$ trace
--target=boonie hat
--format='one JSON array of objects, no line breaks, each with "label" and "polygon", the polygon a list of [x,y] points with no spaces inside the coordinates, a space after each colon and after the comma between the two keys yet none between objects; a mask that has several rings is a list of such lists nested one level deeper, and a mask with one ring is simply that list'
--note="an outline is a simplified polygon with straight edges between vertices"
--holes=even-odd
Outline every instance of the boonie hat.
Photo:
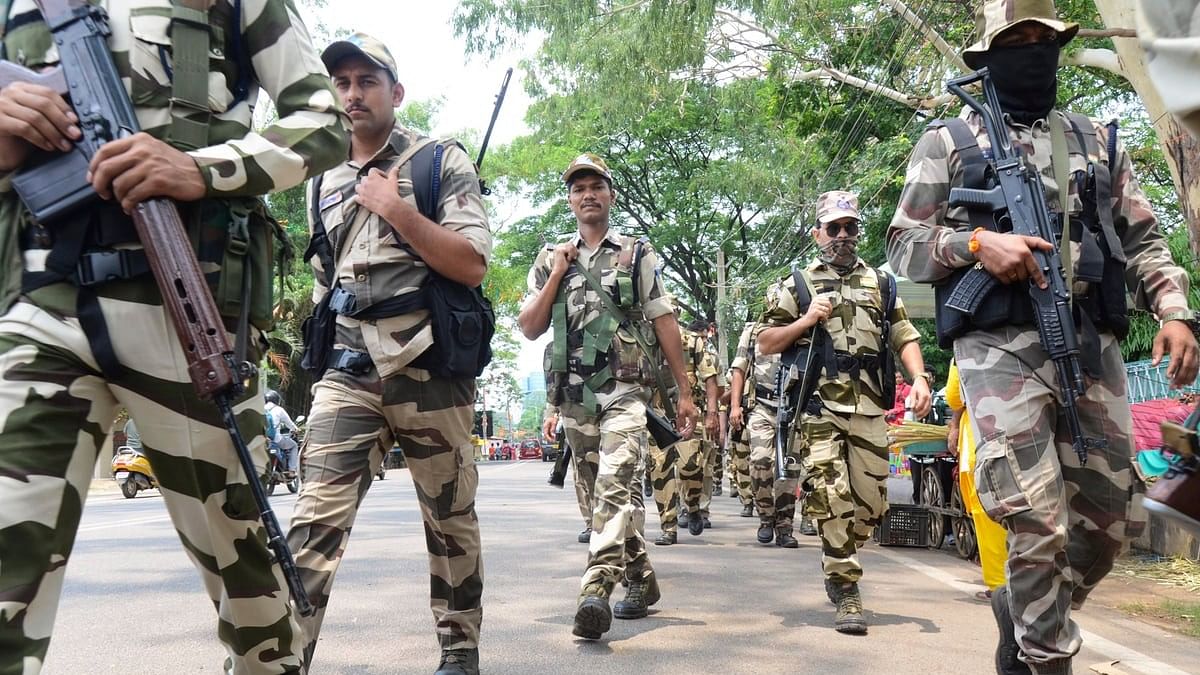
[{"label": "boonie hat", "polygon": [[976,21],[978,41],[964,49],[962,56],[967,65],[973,68],[978,68],[978,57],[989,50],[995,37],[1017,24],[1029,21],[1040,23],[1056,31],[1060,46],[1065,45],[1074,38],[1079,29],[1079,24],[1058,20],[1053,0],[985,0],[976,11]]}]

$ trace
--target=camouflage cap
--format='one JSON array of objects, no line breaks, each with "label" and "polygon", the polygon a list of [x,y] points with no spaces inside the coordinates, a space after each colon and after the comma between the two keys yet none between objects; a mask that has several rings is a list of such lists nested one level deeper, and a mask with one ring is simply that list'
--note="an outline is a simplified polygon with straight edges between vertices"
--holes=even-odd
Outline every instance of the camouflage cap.
[{"label": "camouflage cap", "polygon": [[570,183],[574,176],[579,173],[588,172],[594,173],[606,179],[611,186],[613,181],[611,173],[604,160],[595,154],[589,153],[584,153],[574,159],[563,174],[562,179],[565,183]]},{"label": "camouflage cap", "polygon": [[963,50],[963,60],[972,68],[979,68],[977,57],[988,51],[995,37],[1017,24],[1032,21],[1043,24],[1057,32],[1060,46],[1065,45],[1073,39],[1079,28],[1078,23],[1058,21],[1053,0],[985,0],[976,11],[976,20],[978,41]]},{"label": "camouflage cap", "polygon": [[857,220],[861,220],[858,204],[858,198],[856,194],[845,191],[828,191],[819,196],[816,207],[818,224],[824,224],[848,217]]},{"label": "camouflage cap", "polygon": [[321,57],[327,69],[331,72],[337,63],[347,56],[362,56],[389,73],[395,83],[399,81],[396,63],[387,47],[380,41],[362,32],[357,32],[346,39],[332,43],[323,51]]}]

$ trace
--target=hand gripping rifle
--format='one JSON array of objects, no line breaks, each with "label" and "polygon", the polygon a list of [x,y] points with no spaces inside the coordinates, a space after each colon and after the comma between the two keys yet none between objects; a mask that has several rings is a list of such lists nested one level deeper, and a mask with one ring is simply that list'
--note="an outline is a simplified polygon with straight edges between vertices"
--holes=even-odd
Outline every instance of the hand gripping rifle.
[{"label": "hand gripping rifle", "polygon": [[[14,183],[27,207],[42,223],[99,200],[85,178],[88,163],[103,143],[139,132],[135,111],[112,59],[107,42],[110,32],[106,11],[83,0],[36,0],[59,51],[61,67],[51,74],[33,72],[11,63],[0,63],[0,73],[6,81],[27,80],[50,86],[69,98],[84,136],[69,153],[38,156],[18,173]],[[170,199],[154,198],[137,205],[131,216],[187,361],[189,376],[198,395],[215,403],[231,439],[266,529],[269,546],[281,568],[298,613],[307,616],[313,612],[281,529],[267,499],[248,448],[239,431],[233,409],[234,402],[245,390],[245,382],[255,374],[251,363],[236,363],[224,326],[185,231],[177,206]]]},{"label": "hand gripping rifle", "polygon": [[[513,70],[510,66],[506,71],[500,90],[496,97],[492,114],[484,137],[482,141],[478,157],[475,164],[477,171],[481,170],[482,164],[484,158],[500,111],[506,96],[507,89],[512,75]],[[487,196],[491,194],[491,189],[487,187],[485,181],[480,177],[480,190],[483,195]]]},{"label": "hand gripping rifle", "polygon": [[[951,188],[949,206],[991,211],[999,221],[1008,220],[1013,234],[1039,238],[1053,243],[1055,239],[1041,176],[1035,168],[1028,166],[1012,142],[1001,115],[1001,107],[987,67],[969,75],[948,81],[948,90],[981,116],[994,156],[988,168],[988,176],[995,185],[991,189]],[[1080,423],[1076,400],[1087,391],[1079,359],[1079,346],[1070,304],[1071,294],[1067,286],[1059,251],[1031,251],[1048,284],[1043,290],[1030,280],[1028,289],[1033,305],[1041,345],[1054,363],[1061,392],[1063,410],[1070,429],[1073,448],[1082,464],[1086,464],[1089,451],[1106,447],[1105,439],[1085,438]],[[973,314],[986,294],[998,281],[979,264],[966,273],[946,304],[953,309]],[[981,82],[985,103],[965,91],[966,85]]]}]

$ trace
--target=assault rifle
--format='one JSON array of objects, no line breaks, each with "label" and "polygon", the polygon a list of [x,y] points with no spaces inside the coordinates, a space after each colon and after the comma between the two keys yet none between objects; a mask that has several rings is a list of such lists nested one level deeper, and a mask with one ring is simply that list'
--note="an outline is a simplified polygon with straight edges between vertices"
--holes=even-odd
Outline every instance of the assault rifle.
[{"label": "assault rifle", "polygon": [[556,436],[556,440],[559,446],[561,453],[555,462],[548,483],[549,485],[560,488],[564,488],[565,484],[565,478],[571,459],[571,450],[567,444],[565,432],[565,427],[560,420]]},{"label": "assault rifle", "polygon": [[[988,68],[948,81],[948,90],[981,116],[992,150],[987,175],[994,185],[991,189],[951,188],[949,206],[992,212],[1000,223],[1010,225],[1012,234],[1039,238],[1053,243],[1055,239],[1051,215],[1045,201],[1045,189],[1038,171],[1026,164],[1018,148],[1014,147],[1002,117],[1001,107]],[[1041,344],[1054,363],[1061,392],[1063,410],[1070,429],[1073,448],[1082,464],[1086,464],[1089,451],[1106,447],[1105,439],[1085,438],[1080,423],[1076,400],[1087,391],[1079,359],[1079,346],[1070,304],[1071,297],[1059,253],[1056,249],[1049,252],[1037,250],[1031,252],[1048,285],[1044,290],[1031,281],[1028,285]],[[973,315],[987,293],[998,281],[979,264],[966,273],[952,293],[946,306]],[[981,83],[985,102],[981,102],[965,90],[966,85]]]},{"label": "assault rifle", "polygon": [[[478,156],[475,164],[477,172],[481,170],[482,165],[492,133],[505,98],[508,86],[512,75],[513,70],[510,66],[506,71],[500,90],[495,99],[493,110],[488,127],[483,138]],[[487,196],[491,194],[491,189],[486,184],[482,177],[480,177],[480,188],[482,195]]]},{"label": "assault rifle", "polygon": [[[775,452],[776,480],[786,480],[792,471],[795,459],[791,452],[794,435],[792,429],[794,423],[799,417],[811,394],[814,382],[812,377],[814,353],[814,346],[818,339],[818,334],[811,334],[808,347],[805,351],[795,347],[783,352],[776,376],[776,392],[778,404],[776,416],[775,443]],[[798,377],[797,372],[802,362],[804,364],[803,377]]]},{"label": "assault rifle", "polygon": [[[7,82],[23,80],[49,85],[65,97],[69,94],[83,137],[69,153],[38,154],[18,172],[13,183],[23,201],[40,223],[53,224],[57,218],[100,201],[85,176],[91,157],[107,142],[139,132],[135,111],[110,54],[107,41],[111,33],[106,11],[83,0],[36,0],[59,50],[61,67],[51,73],[35,73],[12,63],[0,62],[0,76]],[[280,566],[298,612],[306,616],[313,612],[291,553],[265,493],[249,451],[237,425],[232,405],[245,391],[245,382],[256,373],[252,363],[237,363],[220,316],[192,248],[175,202],[155,197],[136,206],[131,217],[187,360],[190,379],[198,395],[215,403],[231,439],[266,529],[269,547]]]}]

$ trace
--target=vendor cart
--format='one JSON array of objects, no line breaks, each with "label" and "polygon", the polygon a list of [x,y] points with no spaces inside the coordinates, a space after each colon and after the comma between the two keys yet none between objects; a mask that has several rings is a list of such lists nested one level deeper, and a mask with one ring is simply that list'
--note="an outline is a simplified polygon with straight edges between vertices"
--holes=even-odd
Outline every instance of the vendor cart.
[{"label": "vendor cart", "polygon": [[944,439],[908,443],[903,446],[903,452],[910,464],[914,487],[914,502],[929,511],[929,545],[934,548],[942,548],[948,533],[953,533],[954,543],[958,555],[965,559],[973,559],[977,554],[978,550],[973,521],[966,510],[958,478],[958,458],[949,453]]}]

